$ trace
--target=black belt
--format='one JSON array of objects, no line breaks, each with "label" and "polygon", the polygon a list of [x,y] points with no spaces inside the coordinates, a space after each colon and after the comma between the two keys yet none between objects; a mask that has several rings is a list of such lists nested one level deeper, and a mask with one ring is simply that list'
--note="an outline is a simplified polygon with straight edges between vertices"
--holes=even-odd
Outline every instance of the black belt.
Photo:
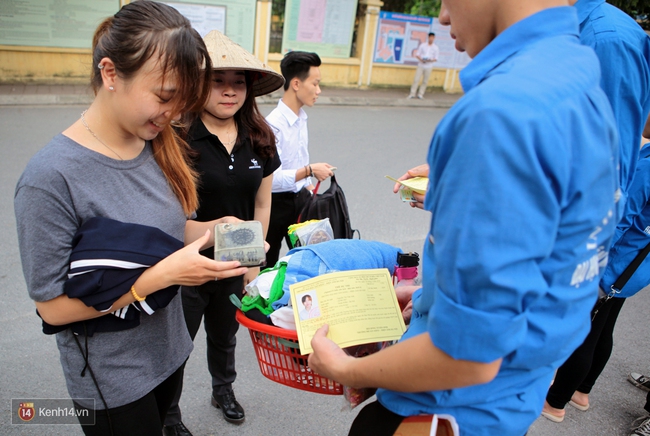
[{"label": "black belt", "polygon": [[288,191],[286,192],[282,192],[272,193],[272,196],[275,196],[283,198],[293,198],[297,197],[300,193],[300,191],[298,192],[294,192]]}]

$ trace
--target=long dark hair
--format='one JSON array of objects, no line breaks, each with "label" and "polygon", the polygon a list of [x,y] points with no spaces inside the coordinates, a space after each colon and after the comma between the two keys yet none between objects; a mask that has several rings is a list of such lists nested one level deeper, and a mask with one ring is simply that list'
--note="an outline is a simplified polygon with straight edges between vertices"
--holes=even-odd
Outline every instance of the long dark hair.
[{"label": "long dark hair", "polygon": [[[267,159],[274,156],[277,152],[276,139],[273,130],[268,124],[260,112],[256,102],[255,97],[251,91],[252,85],[256,79],[257,72],[243,70],[245,74],[245,78],[247,91],[245,100],[241,108],[237,111],[233,117],[238,128],[237,145],[246,137],[250,140],[254,151],[258,156]],[[203,111],[203,107],[198,110],[191,113],[187,113],[183,119],[183,128],[178,132],[187,140],[188,138],[189,128],[201,115]],[[195,152],[190,152],[192,157],[196,157]],[[233,70],[240,71],[235,68]]]},{"label": "long dark hair", "polygon": [[251,91],[253,83],[258,73],[250,71],[245,71],[247,90],[246,98],[241,108],[234,116],[239,132],[245,133],[249,138],[256,154],[263,158],[269,158],[274,156],[277,151],[275,135],[272,129],[268,124],[260,112],[256,102],[255,97]]},{"label": "long dark hair", "polygon": [[[210,93],[211,61],[202,38],[191,26],[190,22],[175,9],[162,3],[148,0],[138,0],[123,6],[115,15],[104,20],[96,30],[93,40],[93,63],[91,77],[91,84],[96,95],[103,83],[98,63],[107,56],[114,64],[119,77],[127,81],[133,78],[148,60],[155,56],[159,56],[163,77],[175,73],[177,88],[174,111],[179,113],[200,110],[204,105]],[[187,215],[196,210],[198,206],[196,187],[197,174],[189,164],[188,144],[180,138],[169,125],[151,141],[155,158]]]}]

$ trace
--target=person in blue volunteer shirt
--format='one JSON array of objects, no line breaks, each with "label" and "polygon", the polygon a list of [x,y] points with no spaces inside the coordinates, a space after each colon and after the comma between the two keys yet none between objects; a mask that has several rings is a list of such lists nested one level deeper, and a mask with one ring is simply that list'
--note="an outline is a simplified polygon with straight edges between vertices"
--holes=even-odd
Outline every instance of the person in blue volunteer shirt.
[{"label": "person in blue volunteer shirt", "polygon": [[[643,146],[640,152],[640,157],[630,191],[630,195],[626,207],[626,213],[616,229],[614,240],[610,253],[610,260],[601,281],[602,289],[610,289],[615,282],[637,255],[650,241],[650,237],[648,233],[650,226],[650,141]],[[626,284],[615,297],[623,298],[630,297],[650,284],[650,255],[644,260]]]},{"label": "person in blue volunteer shirt", "polygon": [[[568,0],[577,9],[580,26],[580,39],[583,44],[591,47],[599,58],[601,69],[601,86],[608,98],[613,110],[619,136],[620,170],[620,185],[625,197],[632,181],[639,156],[639,144],[646,119],[650,110],[650,38],[636,22],[624,12],[602,0]],[[623,202],[618,210],[623,210]]]},{"label": "person in blue volunteer shirt", "polygon": [[[637,256],[650,242],[648,231],[650,224],[650,143],[646,143],[641,150],[623,216],[617,226],[608,256],[608,262],[600,282],[601,295],[610,294],[610,299],[599,301],[594,310],[590,332],[584,342],[560,368],[557,373],[553,384],[549,390],[542,414],[551,421],[562,422],[565,414],[564,407],[568,403],[578,410],[585,411],[589,408],[589,395],[610,357],[613,345],[613,332],[620,311],[626,299],[634,295],[650,284],[650,256],[646,256],[629,277],[628,281],[622,285],[617,282]],[[644,128],[643,137],[650,137],[650,117]],[[650,428],[650,417],[646,425]]]},{"label": "person in blue volunteer shirt", "polygon": [[438,124],[428,152],[429,184],[423,207],[432,213],[430,231],[425,241],[423,261],[423,288],[413,294],[413,314],[410,326],[399,343],[364,358],[352,358],[326,337],[327,325],[319,329],[313,339],[309,366],[317,373],[352,387],[379,387],[376,401],[361,409],[349,434],[392,434],[406,416],[437,413],[451,414],[459,424],[461,435],[523,435],[540,413],[554,371],[588,334],[590,310],[598,296],[599,252],[608,248],[615,224],[617,134],[611,108],[601,87],[598,60],[592,50],[579,43],[577,11],[564,0],[497,0],[489,3],[470,0],[443,0],[439,22],[448,24],[457,49],[466,51],[474,60],[459,75],[465,94]]},{"label": "person in blue volunteer shirt", "polygon": [[[636,170],[629,200],[626,205],[626,213],[618,225],[610,253],[610,261],[601,281],[601,286],[612,285],[627,267],[632,259],[650,243],[650,235],[646,231],[650,223],[650,142],[646,142],[642,148]],[[639,266],[622,289],[620,295],[622,299],[629,297],[646,288],[650,282],[650,268],[648,268],[650,256],[646,256],[643,262]],[[641,436],[650,434],[650,392],[648,392],[644,406],[645,412],[633,422],[630,436]],[[630,373],[627,380],[643,390],[648,391],[648,378],[642,374]],[[643,135],[644,141],[650,141],[650,116],[644,128]]]},{"label": "person in blue volunteer shirt", "polygon": [[[640,139],[650,108],[650,38],[636,22],[624,12],[602,0],[571,0],[577,10],[580,23],[580,38],[582,43],[594,49],[599,59],[602,71],[601,86],[608,98],[613,110],[619,136],[620,175],[621,198],[616,209],[630,215],[625,205],[627,197],[637,195],[638,188],[634,188],[635,169],[639,160]],[[549,389],[543,411],[543,416],[555,422],[561,422],[564,418],[567,403],[582,411],[589,409],[589,394],[600,374],[606,365],[613,347],[613,332],[617,317],[625,300],[621,298],[612,298],[599,307],[597,316],[593,317],[590,333],[584,342],[558,370],[553,384]],[[609,293],[611,289],[602,286],[604,293]],[[630,226],[624,221],[618,225]],[[608,256],[616,255],[610,252]]]}]

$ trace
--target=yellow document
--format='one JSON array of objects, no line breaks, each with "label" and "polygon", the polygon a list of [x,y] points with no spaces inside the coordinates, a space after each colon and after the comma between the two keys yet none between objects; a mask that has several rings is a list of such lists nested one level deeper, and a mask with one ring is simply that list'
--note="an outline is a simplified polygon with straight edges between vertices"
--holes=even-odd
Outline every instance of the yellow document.
[{"label": "yellow document", "polygon": [[416,177],[404,180],[398,180],[392,177],[386,175],[385,177],[395,182],[399,183],[403,186],[419,194],[425,194],[428,186],[429,179],[426,177]]},{"label": "yellow document", "polygon": [[396,340],[400,338],[406,329],[394,289],[389,271],[385,269],[367,269],[330,273],[294,284],[290,286],[291,297],[301,355],[312,353],[311,340],[316,330],[325,324],[329,325],[328,337],[343,348],[362,344]]}]

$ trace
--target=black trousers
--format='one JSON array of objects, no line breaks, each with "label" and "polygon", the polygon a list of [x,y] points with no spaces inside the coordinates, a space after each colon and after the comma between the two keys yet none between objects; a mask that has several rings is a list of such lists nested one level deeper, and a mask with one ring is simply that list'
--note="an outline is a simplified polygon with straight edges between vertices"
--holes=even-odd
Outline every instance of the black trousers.
[{"label": "black trousers", "polygon": [[353,422],[349,432],[349,436],[392,436],[395,432],[405,417],[398,415],[387,409],[377,401],[375,401],[365,406],[359,413]]},{"label": "black trousers", "polygon": [[276,193],[272,193],[272,202],[269,226],[266,240],[269,244],[270,248],[266,255],[267,261],[266,266],[270,268],[274,266],[279,258],[283,239],[286,240],[287,246],[290,247],[290,242],[287,234],[287,230],[290,225],[295,224],[301,211],[304,206],[311,198],[311,194],[308,190],[304,188],[297,193],[290,192]]},{"label": "black trousers", "polygon": [[[181,292],[185,319],[190,336],[194,339],[199,329],[202,318],[206,333],[208,369],[212,378],[212,395],[222,395],[232,388],[232,383],[236,380],[235,360],[236,334],[240,325],[235,319],[236,308],[229,299],[230,294],[234,294],[241,300],[243,288],[243,276],[210,282],[197,287],[182,287]],[[182,392],[182,376],[177,391],[165,420],[165,425],[171,425],[181,422],[182,418],[179,403]]]},{"label": "black trousers", "polygon": [[[169,377],[150,392],[139,400],[119,407],[95,411],[95,425],[82,425],[85,436],[160,436],[162,432],[163,421],[175,394],[179,383],[182,379],[182,366]],[[75,403],[74,402],[75,410],[89,410]]]},{"label": "black trousers", "polygon": [[570,400],[575,390],[586,394],[590,393],[597,379],[606,365],[611,354],[613,346],[613,333],[616,321],[625,300],[624,298],[612,298],[601,306],[591,324],[591,330],[582,345],[576,349],[563,365],[557,371],[554,382],[550,388],[546,398],[549,405],[558,409],[563,409]]},{"label": "black trousers", "polygon": [[375,401],[365,406],[359,413],[353,422],[348,435],[351,436],[393,436],[395,432],[405,417],[398,415],[387,409],[377,401]]}]

